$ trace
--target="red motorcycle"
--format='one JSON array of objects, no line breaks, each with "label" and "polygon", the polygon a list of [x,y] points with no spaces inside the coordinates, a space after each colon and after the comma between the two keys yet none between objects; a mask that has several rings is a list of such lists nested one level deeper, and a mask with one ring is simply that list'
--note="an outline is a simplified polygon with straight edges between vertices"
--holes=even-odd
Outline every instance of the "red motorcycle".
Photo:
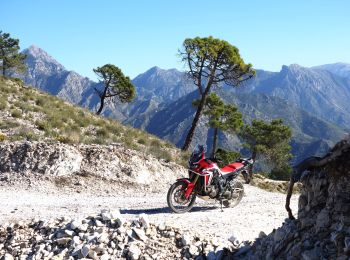
[{"label": "red motorcycle", "polygon": [[241,172],[247,184],[249,183],[253,164],[255,162],[250,157],[249,159],[241,158],[234,162],[227,165],[220,169],[215,158],[205,158],[204,146],[197,146],[193,152],[189,160],[189,178],[182,178],[177,180],[169,189],[167,196],[167,202],[172,211],[176,213],[182,213],[190,211],[194,205],[197,196],[205,200],[212,199],[220,201],[222,210],[222,206],[229,207],[235,207],[241,200],[244,193],[244,188],[242,183],[236,179]]}]

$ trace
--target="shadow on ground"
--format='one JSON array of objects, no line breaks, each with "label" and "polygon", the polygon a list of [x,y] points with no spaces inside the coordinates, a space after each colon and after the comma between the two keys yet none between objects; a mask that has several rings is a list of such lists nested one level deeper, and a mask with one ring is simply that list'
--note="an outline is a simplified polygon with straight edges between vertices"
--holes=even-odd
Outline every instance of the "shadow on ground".
[{"label": "shadow on ground", "polygon": [[[172,211],[167,207],[158,207],[160,208],[141,209],[128,209],[120,210],[121,214],[135,214],[135,215],[144,213],[149,214],[157,214],[168,213],[172,213]],[[218,209],[221,207],[213,206],[205,206],[207,207],[201,206],[196,206],[192,208],[190,212],[191,212],[209,211]]]}]

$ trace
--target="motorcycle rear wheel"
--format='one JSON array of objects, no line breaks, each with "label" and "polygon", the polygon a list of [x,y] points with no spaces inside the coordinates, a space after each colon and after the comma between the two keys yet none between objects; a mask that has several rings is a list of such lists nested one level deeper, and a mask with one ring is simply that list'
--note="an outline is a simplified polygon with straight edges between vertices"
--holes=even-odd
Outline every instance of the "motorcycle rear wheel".
[{"label": "motorcycle rear wheel", "polygon": [[232,208],[238,205],[242,199],[244,195],[244,187],[242,183],[238,181],[234,181],[230,183],[231,187],[232,197],[230,200],[226,200],[222,202],[223,204],[223,206],[227,207]]},{"label": "motorcycle rear wheel", "polygon": [[184,213],[189,211],[193,208],[196,198],[196,194],[192,193],[187,200],[185,197],[185,194],[187,185],[185,182],[181,181],[177,181],[169,188],[167,196],[167,202],[172,211],[176,213]]}]

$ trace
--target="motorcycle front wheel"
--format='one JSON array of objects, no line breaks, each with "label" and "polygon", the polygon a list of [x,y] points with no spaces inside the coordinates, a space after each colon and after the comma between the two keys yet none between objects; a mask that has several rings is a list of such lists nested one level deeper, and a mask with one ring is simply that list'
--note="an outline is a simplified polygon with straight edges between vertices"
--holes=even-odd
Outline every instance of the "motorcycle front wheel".
[{"label": "motorcycle front wheel", "polygon": [[186,183],[182,181],[177,181],[169,188],[167,196],[167,202],[172,211],[176,213],[184,213],[189,211],[193,208],[196,198],[196,194],[192,193],[189,197],[190,198],[186,199],[185,194],[187,186],[187,183]]},{"label": "motorcycle front wheel", "polygon": [[244,187],[242,183],[238,181],[231,181],[230,185],[231,193],[231,199],[223,201],[223,205],[226,207],[228,207],[232,208],[238,205],[242,199],[244,195]]}]

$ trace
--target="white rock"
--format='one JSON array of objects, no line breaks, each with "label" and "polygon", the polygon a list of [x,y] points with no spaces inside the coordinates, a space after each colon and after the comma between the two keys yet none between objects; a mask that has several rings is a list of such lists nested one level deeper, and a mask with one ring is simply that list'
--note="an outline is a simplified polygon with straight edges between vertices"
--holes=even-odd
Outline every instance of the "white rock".
[{"label": "white rock", "polygon": [[102,219],[105,221],[110,221],[112,218],[112,214],[109,212],[105,210],[101,212]]},{"label": "white rock", "polygon": [[191,255],[197,255],[198,253],[198,248],[196,246],[192,245],[189,247],[189,251]]},{"label": "white rock", "polygon": [[91,250],[90,250],[88,254],[89,257],[93,259],[98,259],[98,255],[95,251]]},{"label": "white rock", "polygon": [[83,257],[84,257],[88,256],[89,250],[90,252],[90,247],[88,245],[84,245],[81,250],[81,253]]},{"label": "white rock", "polygon": [[139,259],[140,253],[141,255],[141,250],[139,248],[136,244],[131,244],[129,248],[129,256],[134,260],[135,260]]},{"label": "white rock", "polygon": [[79,228],[79,226],[83,225],[82,224],[82,222],[78,220],[73,220],[70,224],[70,228],[73,230]]},{"label": "white rock", "polygon": [[161,223],[158,227],[159,232],[160,231],[164,231],[166,228],[165,224],[163,223]]},{"label": "white rock", "polygon": [[98,238],[98,242],[103,243],[108,243],[109,241],[109,234],[107,233],[102,233],[100,237]]},{"label": "white rock", "polygon": [[142,229],[137,228],[133,228],[133,230],[136,234],[138,238],[144,242],[145,242],[149,239],[148,238],[145,234],[144,230]]},{"label": "white rock", "polygon": [[72,237],[74,235],[74,231],[66,229],[64,232],[66,233],[64,234],[66,234],[70,237]]},{"label": "white rock", "polygon": [[97,227],[101,227],[105,225],[99,220],[95,220],[95,224]]},{"label": "white rock", "polygon": [[73,239],[73,241],[75,245],[79,245],[81,242],[80,237],[78,236],[74,236]]},{"label": "white rock", "polygon": [[149,216],[144,213],[143,213],[139,215],[139,220],[144,228],[148,228],[150,226],[150,222],[148,217]]},{"label": "white rock", "polygon": [[14,257],[10,254],[6,253],[8,254],[5,254],[4,259],[5,260],[14,260]]},{"label": "white rock", "polygon": [[121,214],[119,210],[120,209],[113,209],[115,210],[111,210],[110,213],[112,219],[115,219],[121,216]]},{"label": "white rock", "polygon": [[65,237],[61,238],[60,238],[55,241],[60,245],[67,245],[71,240],[71,238]]},{"label": "white rock", "polygon": [[100,258],[100,260],[109,260],[110,258],[111,257],[107,254],[103,254]]},{"label": "white rock", "polygon": [[183,234],[183,235],[181,239],[183,245],[185,246],[190,244],[192,240],[192,237],[187,233]]},{"label": "white rock", "polygon": [[228,238],[228,242],[229,241],[233,244],[235,244],[237,240],[236,236],[232,235]]}]

